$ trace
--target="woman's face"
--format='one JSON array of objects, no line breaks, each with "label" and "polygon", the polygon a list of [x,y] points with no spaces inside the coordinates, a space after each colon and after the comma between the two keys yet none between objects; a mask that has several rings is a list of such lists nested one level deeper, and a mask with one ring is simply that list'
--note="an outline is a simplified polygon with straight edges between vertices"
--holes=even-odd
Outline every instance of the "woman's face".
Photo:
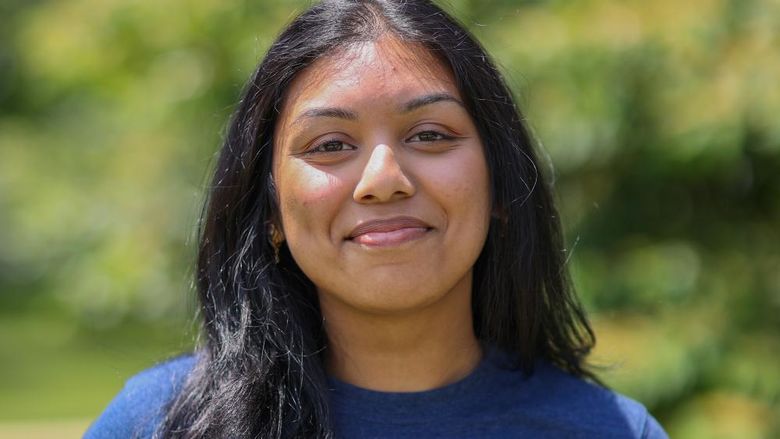
[{"label": "woman's face", "polygon": [[472,267],[482,249],[487,233],[491,209],[488,171],[480,138],[448,69],[425,50],[386,37],[377,41],[360,44],[319,60],[298,75],[288,89],[275,132],[273,174],[278,194],[282,227],[289,249],[301,269],[316,285],[322,307],[338,304],[361,312],[384,313],[410,312],[432,305],[458,290],[470,295]]}]

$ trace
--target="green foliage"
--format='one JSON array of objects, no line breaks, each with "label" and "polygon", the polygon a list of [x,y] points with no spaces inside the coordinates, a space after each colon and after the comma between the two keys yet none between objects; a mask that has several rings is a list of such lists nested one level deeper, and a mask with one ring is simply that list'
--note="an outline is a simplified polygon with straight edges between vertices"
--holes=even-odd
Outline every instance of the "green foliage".
[{"label": "green foliage", "polygon": [[[569,239],[570,264],[577,286],[595,320],[600,341],[594,362],[608,365],[607,382],[648,404],[675,437],[767,437],[780,434],[778,406],[780,399],[780,226],[780,55],[780,3],[770,0],[544,1],[457,0],[451,8],[485,44],[502,67],[549,160]],[[226,2],[215,0],[152,2],[67,0],[30,2],[8,1],[0,5],[0,314],[4,357],[0,364],[0,417],[93,416],[127,375],[183,346],[178,337],[148,335],[185,328],[193,309],[190,286],[196,226],[211,159],[241,87],[269,43],[302,1]],[[130,348],[108,376],[105,371],[115,351],[93,337],[135,347],[142,336],[149,346]],[[24,416],[7,395],[48,401],[48,407]],[[80,382],[49,397],[52,382],[71,378]],[[59,357],[64,365],[56,374],[35,366]],[[83,403],[75,408],[61,402],[75,398]]]}]

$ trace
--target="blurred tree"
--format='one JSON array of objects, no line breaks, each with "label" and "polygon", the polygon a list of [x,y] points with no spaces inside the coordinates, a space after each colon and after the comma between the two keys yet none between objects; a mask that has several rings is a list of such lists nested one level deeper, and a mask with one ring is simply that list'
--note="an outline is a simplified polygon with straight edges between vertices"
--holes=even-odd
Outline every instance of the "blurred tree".
[{"label": "blurred tree", "polygon": [[[613,0],[450,0],[452,10],[471,28],[500,63],[549,160],[570,242],[570,261],[576,284],[595,319],[600,340],[596,361],[620,366],[606,373],[607,381],[649,405],[676,437],[770,437],[778,434],[780,388],[780,251],[780,125],[775,121],[780,111],[780,3],[774,0],[617,1]],[[192,309],[189,288],[194,236],[211,158],[240,89],[274,35],[305,1],[222,2],[217,0],[171,0],[166,3],[80,0],[23,2],[5,0],[0,7],[0,323],[9,335],[0,342],[30,349],[68,349],[87,339],[115,340],[117,345],[134,344],[122,327],[139,320],[145,326],[185,324]],[[0,360],[0,383],[23,382],[21,357]],[[46,345],[25,346],[26,336],[56,332],[67,334]],[[24,320],[51,316],[51,330],[25,330]],[[169,352],[170,340],[159,339],[153,352]],[[128,371],[143,363],[126,360]]]}]

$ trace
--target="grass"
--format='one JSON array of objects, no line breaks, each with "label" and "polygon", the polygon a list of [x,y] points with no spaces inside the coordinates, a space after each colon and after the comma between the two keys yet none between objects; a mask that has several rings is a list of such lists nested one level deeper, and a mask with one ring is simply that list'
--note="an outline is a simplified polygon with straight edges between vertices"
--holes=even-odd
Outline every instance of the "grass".
[{"label": "grass", "polygon": [[0,439],[39,439],[60,438],[64,439],[77,438],[81,437],[89,424],[90,420],[40,420],[36,421],[0,421]]},{"label": "grass", "polygon": [[[88,330],[79,327],[74,319],[70,320],[59,313],[0,314],[0,412],[0,438],[6,437],[4,431],[18,429],[21,421],[27,425],[78,425],[81,430],[86,424],[84,420],[94,419],[122,387],[125,381],[134,374],[158,362],[189,349],[186,339],[187,328],[183,325],[146,325],[138,323],[102,331]],[[21,437],[35,437],[31,431]],[[41,420],[63,420],[45,422]]]}]

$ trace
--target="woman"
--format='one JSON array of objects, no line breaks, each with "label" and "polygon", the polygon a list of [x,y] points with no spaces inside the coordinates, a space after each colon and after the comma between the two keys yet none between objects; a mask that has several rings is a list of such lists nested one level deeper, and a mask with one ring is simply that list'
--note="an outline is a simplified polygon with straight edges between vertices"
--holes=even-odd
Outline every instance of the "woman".
[{"label": "woman", "polygon": [[587,381],[597,381],[584,362],[594,342],[592,331],[569,285],[563,258],[560,228],[549,188],[543,183],[527,129],[502,78],[480,45],[454,20],[426,0],[337,0],[321,2],[294,20],[271,47],[246,88],[219,157],[202,228],[197,277],[206,344],[195,353],[161,365],[134,377],[87,433],[87,437],[233,438],[334,437],[666,437],[662,430],[641,405]]}]

